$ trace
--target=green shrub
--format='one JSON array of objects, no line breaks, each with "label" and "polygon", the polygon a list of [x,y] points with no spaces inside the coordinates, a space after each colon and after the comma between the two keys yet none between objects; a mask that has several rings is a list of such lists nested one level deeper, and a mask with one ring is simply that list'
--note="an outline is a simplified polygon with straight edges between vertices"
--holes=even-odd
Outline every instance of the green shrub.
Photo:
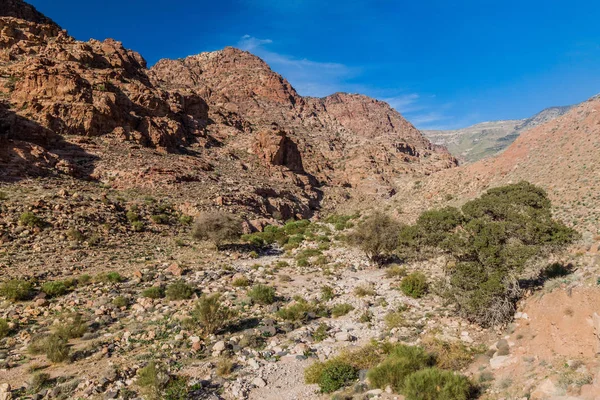
[{"label": "green shrub", "polygon": [[148,298],[154,299],[158,299],[164,297],[164,289],[161,287],[157,286],[153,286],[142,291],[142,296]]},{"label": "green shrub", "polygon": [[305,322],[309,320],[309,314],[315,311],[313,306],[305,300],[299,301],[294,304],[284,308],[282,308],[277,312],[277,316],[282,319],[295,322]]},{"label": "green shrub", "polygon": [[343,316],[347,314],[355,308],[352,305],[345,303],[341,303],[343,304],[337,304],[331,308],[331,315],[335,318],[337,318]]},{"label": "green shrub", "polygon": [[490,189],[477,199],[465,203],[461,209],[449,208],[424,212],[411,229],[412,239],[417,247],[429,247],[440,253],[448,254],[455,260],[447,270],[450,279],[444,292],[447,298],[457,306],[460,315],[471,321],[487,327],[507,322],[514,313],[516,303],[522,295],[519,280],[529,260],[546,252],[561,248],[574,241],[580,235],[552,217],[551,203],[544,190],[526,182],[516,184]]},{"label": "green shrub", "polygon": [[193,223],[194,219],[192,216],[185,215],[181,215],[179,219],[179,222],[183,225],[190,225]]},{"label": "green shrub", "polygon": [[2,339],[6,337],[10,334],[10,328],[8,323],[6,319],[4,319],[0,318],[0,339]]},{"label": "green shrub", "polygon": [[83,274],[77,278],[77,285],[80,286],[85,286],[92,282],[92,278],[91,275],[87,274]]},{"label": "green shrub", "polygon": [[69,228],[71,229],[67,230],[66,235],[69,240],[81,243],[85,240],[85,237],[78,229],[74,228]]},{"label": "green shrub", "polygon": [[25,212],[20,215],[19,221],[21,225],[26,226],[31,228],[38,227],[43,227],[44,223],[44,221],[33,213],[31,212]]},{"label": "green shrub", "polygon": [[268,305],[274,303],[276,299],[276,293],[274,288],[266,285],[259,284],[255,286],[248,292],[248,296],[256,303],[264,305]]},{"label": "green shrub", "polygon": [[33,287],[31,283],[27,281],[20,279],[13,279],[8,281],[7,281],[0,285],[0,294],[6,298],[11,301],[22,301],[30,299],[33,293]]},{"label": "green shrub", "polygon": [[242,233],[241,226],[241,221],[233,215],[222,212],[204,212],[198,216],[193,228],[192,235],[195,239],[202,240],[208,240],[218,246],[228,241],[234,241],[239,239]]},{"label": "green shrub", "polygon": [[178,376],[169,380],[169,381],[164,390],[162,395],[164,400],[188,400],[189,398],[188,378],[179,376]]},{"label": "green shrub", "polygon": [[419,272],[415,272],[408,275],[401,280],[400,288],[405,295],[415,298],[419,298],[423,296],[427,293],[428,287],[427,278],[423,273]]},{"label": "green shrub", "polygon": [[396,393],[402,393],[403,391],[406,377],[422,369],[433,365],[433,358],[421,348],[416,346],[396,345],[391,351],[385,360],[381,363],[368,371],[367,376],[371,386],[378,388],[384,389],[389,385]]},{"label": "green shrub", "polygon": [[296,259],[296,263],[298,267],[308,267],[310,264],[307,258],[302,257]]},{"label": "green shrub", "polygon": [[35,393],[39,392],[45,388],[50,387],[52,383],[52,379],[51,379],[49,374],[41,372],[37,372],[31,377],[28,388],[30,392]]},{"label": "green shrub", "polygon": [[141,221],[135,221],[131,223],[132,230],[136,232],[140,232],[144,230],[145,226],[143,222]]},{"label": "green shrub", "polygon": [[152,400],[157,400],[162,398],[162,391],[167,385],[169,381],[169,376],[164,370],[153,361],[150,361],[146,367],[142,368],[137,371],[137,383],[141,388],[147,399]]},{"label": "green shrub", "polygon": [[318,383],[322,393],[331,393],[345,386],[358,378],[358,371],[350,365],[336,360],[325,362],[319,378]]},{"label": "green shrub", "polygon": [[455,370],[461,370],[471,364],[473,360],[473,352],[460,341],[455,341],[449,342],[438,339],[432,336],[430,336],[423,338],[421,345],[431,354],[435,357],[436,362],[436,366],[442,369]]},{"label": "green shrub", "polygon": [[112,300],[113,305],[119,308],[127,307],[129,303],[128,299],[126,297],[122,296],[117,296]]},{"label": "green shrub", "polygon": [[126,213],[126,217],[129,223],[130,222],[132,225],[134,222],[138,222],[140,221],[140,217],[138,213],[132,210],[131,210]]},{"label": "green shrub", "polygon": [[391,329],[400,327],[404,325],[405,321],[404,315],[403,315],[402,311],[391,311],[385,315],[384,320],[388,329]]},{"label": "green shrub", "polygon": [[323,363],[319,362],[313,364],[304,370],[305,382],[308,384],[318,384],[322,393],[330,393],[340,389],[358,378],[358,370],[348,364],[335,359]]},{"label": "green shrub", "polygon": [[178,281],[171,284],[167,287],[166,291],[166,295],[167,299],[172,300],[183,300],[190,299],[194,293],[194,289],[182,281]]},{"label": "green shrub", "polygon": [[50,281],[42,283],[41,290],[50,297],[55,297],[63,295],[67,293],[68,291],[67,285],[62,281]]},{"label": "green shrub", "polygon": [[398,246],[399,233],[402,225],[387,215],[378,212],[372,215],[368,218],[360,222],[356,228],[354,233],[349,236],[350,242],[364,251],[369,259],[379,262],[390,256]]},{"label": "green shrub", "polygon": [[70,350],[69,346],[66,339],[62,336],[55,334],[51,334],[44,342],[45,353],[49,361],[55,363],[59,363],[65,361],[69,358]]},{"label": "green shrub", "polygon": [[359,214],[349,215],[342,215],[335,214],[328,216],[325,220],[325,222],[333,224],[335,229],[339,231],[352,227],[351,220],[357,218]]},{"label": "green shrub", "polygon": [[88,327],[81,314],[77,313],[73,315],[66,317],[64,321],[54,327],[54,335],[58,337],[62,338],[67,341],[70,339],[82,337],[87,331]]},{"label": "green shrub", "polygon": [[192,312],[193,319],[198,322],[207,334],[211,334],[215,333],[224,327],[233,316],[234,314],[232,310],[222,304],[220,294],[216,293],[211,295],[202,295]]},{"label": "green shrub", "polygon": [[233,286],[236,287],[245,287],[249,286],[250,282],[248,278],[246,277],[239,277],[235,279],[234,279],[232,283]]},{"label": "green shrub", "polygon": [[155,214],[157,215],[153,215],[150,217],[152,221],[156,224],[168,224],[169,220],[169,216],[165,214]]},{"label": "green shrub", "polygon": [[472,386],[467,378],[450,371],[446,371],[435,368],[427,368],[407,376],[404,383],[404,389],[403,393],[407,400],[468,400],[471,396],[472,390]]},{"label": "green shrub", "polygon": [[122,282],[126,279],[117,272],[112,271],[107,273],[102,273],[96,276],[95,280],[98,282],[107,283],[118,283]]},{"label": "green shrub", "polygon": [[312,333],[312,337],[315,342],[320,342],[324,340],[329,337],[328,332],[329,328],[326,323],[321,323],[316,330]]},{"label": "green shrub", "polygon": [[361,286],[357,286],[354,290],[354,294],[359,297],[371,296],[375,296],[377,294],[374,288],[370,285],[363,285]]},{"label": "green shrub", "polygon": [[321,299],[324,301],[328,301],[334,298],[335,296],[335,292],[333,288],[325,285],[321,287]]},{"label": "green shrub", "polygon": [[0,201],[4,201],[9,199],[7,198],[9,198],[7,193],[3,191],[0,191]]}]

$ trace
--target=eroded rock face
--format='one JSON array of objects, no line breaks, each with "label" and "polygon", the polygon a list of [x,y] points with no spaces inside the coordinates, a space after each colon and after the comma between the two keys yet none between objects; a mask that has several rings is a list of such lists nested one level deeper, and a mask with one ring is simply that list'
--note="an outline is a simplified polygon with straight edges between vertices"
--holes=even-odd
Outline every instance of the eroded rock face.
[{"label": "eroded rock face", "polygon": [[302,160],[301,155],[296,144],[287,136],[286,132],[276,128],[269,130],[264,130],[257,133],[252,151],[261,159],[265,161],[267,165],[278,166],[284,166],[293,171],[299,172],[303,172]]},{"label": "eroded rock face", "polygon": [[24,20],[0,17],[0,66],[2,94],[18,112],[58,135],[98,136],[114,134],[143,145],[168,149],[187,144],[193,136],[201,135],[207,116],[207,107],[201,98],[171,93],[154,88],[146,75],[146,63],[140,55],[124,48],[121,43],[110,39],[101,42],[94,40],[85,43],[76,41],[55,25],[42,25]]},{"label": "eroded rock face", "polygon": [[[397,176],[414,172],[428,174],[438,170],[455,166],[457,162],[445,149],[432,145],[420,132],[387,104],[364,96],[339,93],[322,99],[301,97],[286,80],[272,71],[263,61],[249,53],[232,48],[227,48],[221,51],[205,53],[179,60],[160,60],[150,71],[150,77],[155,84],[165,89],[196,93],[205,99],[210,107],[209,115],[211,119],[237,128],[239,135],[255,130],[259,132],[258,148],[268,149],[271,164],[291,166],[280,161],[283,154],[281,140],[265,134],[273,123],[284,128],[290,141],[298,147],[304,171],[321,181],[333,185],[348,185],[372,191],[387,190]],[[265,154],[254,146],[253,151],[265,158]]]}]

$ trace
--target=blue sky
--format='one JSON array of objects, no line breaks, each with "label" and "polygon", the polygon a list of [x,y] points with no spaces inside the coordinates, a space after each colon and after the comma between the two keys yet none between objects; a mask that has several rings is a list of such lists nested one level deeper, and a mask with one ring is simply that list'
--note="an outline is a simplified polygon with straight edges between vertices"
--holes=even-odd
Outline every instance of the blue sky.
[{"label": "blue sky", "polygon": [[177,58],[230,46],[236,46],[257,54],[291,82],[301,95],[323,96],[339,91],[362,93],[387,101],[418,127],[424,129],[451,129],[489,120],[526,118],[546,107],[580,102],[600,92],[600,2],[589,0],[560,1],[556,0],[410,0],[221,0],[215,1],[165,0],[30,0],[32,4],[80,40],[114,38],[140,53],[152,64],[161,58]]}]

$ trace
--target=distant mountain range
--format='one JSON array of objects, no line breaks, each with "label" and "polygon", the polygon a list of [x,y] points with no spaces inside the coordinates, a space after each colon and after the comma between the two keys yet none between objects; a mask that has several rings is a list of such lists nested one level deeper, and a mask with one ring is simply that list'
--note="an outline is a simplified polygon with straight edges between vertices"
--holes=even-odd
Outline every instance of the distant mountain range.
[{"label": "distant mountain range", "polygon": [[450,152],[464,163],[471,163],[498,153],[505,149],[516,140],[522,132],[550,121],[563,115],[575,106],[560,106],[547,108],[527,119],[515,120],[504,120],[479,123],[465,128],[454,130],[424,130],[423,134],[435,144],[446,146]]}]

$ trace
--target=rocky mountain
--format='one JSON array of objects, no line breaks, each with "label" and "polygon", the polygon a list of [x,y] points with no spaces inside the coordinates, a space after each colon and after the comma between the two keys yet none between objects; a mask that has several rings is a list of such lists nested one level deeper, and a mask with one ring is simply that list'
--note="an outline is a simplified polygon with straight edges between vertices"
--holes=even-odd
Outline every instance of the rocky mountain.
[{"label": "rocky mountain", "polygon": [[445,150],[433,145],[415,128],[385,103],[360,95],[337,94],[323,99],[302,98],[288,82],[257,57],[233,48],[176,60],[162,60],[149,71],[142,56],[125,48],[115,40],[81,42],[74,39],[54,23],[21,1],[13,0],[2,4],[2,29],[0,35],[0,108],[2,135],[6,143],[0,150],[1,177],[5,180],[17,180],[27,176],[72,176],[104,182],[119,188],[143,188],[173,193],[171,185],[187,181],[186,189],[176,191],[184,197],[195,199],[201,207],[215,204],[248,210],[256,215],[309,216],[319,207],[323,198],[332,198],[332,204],[356,194],[384,196],[394,192],[395,180],[414,174],[425,175],[456,165],[456,160]]},{"label": "rocky mountain", "polygon": [[561,116],[570,110],[574,106],[549,107],[531,117],[520,120],[504,120],[479,123],[465,128],[454,130],[423,130],[424,135],[436,144],[446,146],[450,152],[464,162],[468,163],[477,161],[503,151],[523,132],[534,127],[545,123]]}]

